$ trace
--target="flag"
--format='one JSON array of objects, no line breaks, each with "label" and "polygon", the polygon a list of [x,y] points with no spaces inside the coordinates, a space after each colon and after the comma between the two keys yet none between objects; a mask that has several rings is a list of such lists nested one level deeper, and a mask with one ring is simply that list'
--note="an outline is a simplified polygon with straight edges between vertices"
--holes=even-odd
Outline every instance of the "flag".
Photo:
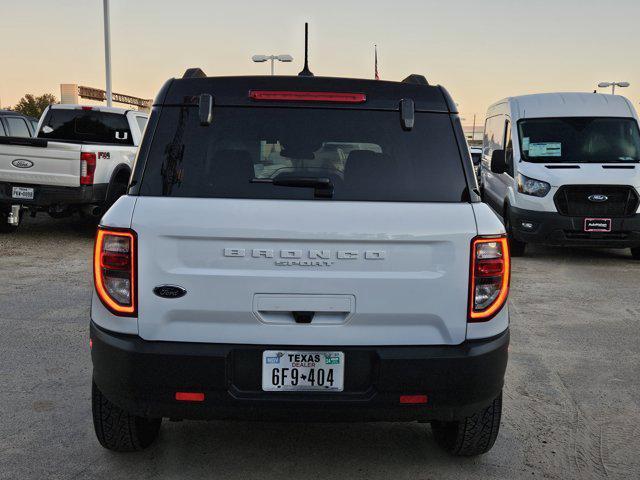
[{"label": "flag", "polygon": [[375,53],[375,77],[374,75],[375,80],[380,80],[378,69],[378,64],[377,49],[377,45],[374,45]]}]

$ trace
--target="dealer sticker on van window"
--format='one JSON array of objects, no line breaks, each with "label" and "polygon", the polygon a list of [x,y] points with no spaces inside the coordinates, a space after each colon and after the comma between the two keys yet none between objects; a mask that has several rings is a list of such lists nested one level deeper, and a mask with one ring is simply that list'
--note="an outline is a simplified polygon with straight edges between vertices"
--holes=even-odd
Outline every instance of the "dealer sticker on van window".
[{"label": "dealer sticker on van window", "polygon": [[530,138],[528,137],[524,137],[522,143],[522,150],[524,151],[528,151],[529,149],[530,142]]},{"label": "dealer sticker on van window", "polygon": [[529,157],[562,157],[561,148],[561,142],[538,142],[536,143],[530,143],[529,146],[528,153]]}]

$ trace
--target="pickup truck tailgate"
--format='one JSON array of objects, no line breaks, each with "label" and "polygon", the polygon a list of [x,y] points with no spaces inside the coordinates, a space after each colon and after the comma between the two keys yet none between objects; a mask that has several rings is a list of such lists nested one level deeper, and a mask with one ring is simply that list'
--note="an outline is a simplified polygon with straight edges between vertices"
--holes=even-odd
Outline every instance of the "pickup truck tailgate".
[{"label": "pickup truck tailgate", "polygon": [[68,187],[76,187],[80,185],[80,158],[81,144],[34,141],[31,146],[26,139],[23,144],[0,143],[0,182],[24,184],[46,185]]}]

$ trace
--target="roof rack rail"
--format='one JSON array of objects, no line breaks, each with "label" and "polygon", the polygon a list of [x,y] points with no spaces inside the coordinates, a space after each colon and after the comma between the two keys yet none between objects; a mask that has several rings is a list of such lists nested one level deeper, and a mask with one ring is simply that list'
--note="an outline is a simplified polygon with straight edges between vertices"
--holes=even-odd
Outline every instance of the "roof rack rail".
[{"label": "roof rack rail", "polygon": [[410,74],[410,75],[403,79],[401,83],[406,83],[429,86],[427,85],[429,85],[425,76],[418,74]]},{"label": "roof rack rail", "polygon": [[206,75],[201,68],[196,67],[194,68],[188,68],[185,72],[182,77],[183,79],[190,78],[206,78]]}]

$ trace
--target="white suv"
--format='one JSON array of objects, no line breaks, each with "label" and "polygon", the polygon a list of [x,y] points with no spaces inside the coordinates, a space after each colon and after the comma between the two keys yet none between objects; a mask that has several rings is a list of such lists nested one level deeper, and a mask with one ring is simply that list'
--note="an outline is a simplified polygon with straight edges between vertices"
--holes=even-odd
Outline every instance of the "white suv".
[{"label": "white suv", "polygon": [[93,415],[97,437],[104,447],[123,452],[147,447],[157,435],[162,418],[187,419],[387,420],[431,422],[437,442],[456,455],[475,455],[490,450],[498,433],[508,342],[509,253],[502,223],[487,205],[480,202],[473,168],[454,103],[446,91],[415,75],[402,82],[303,77],[207,77],[199,69],[166,83],[156,100],[135,165],[129,190],[103,217],[95,245],[91,338],[93,369]]}]

